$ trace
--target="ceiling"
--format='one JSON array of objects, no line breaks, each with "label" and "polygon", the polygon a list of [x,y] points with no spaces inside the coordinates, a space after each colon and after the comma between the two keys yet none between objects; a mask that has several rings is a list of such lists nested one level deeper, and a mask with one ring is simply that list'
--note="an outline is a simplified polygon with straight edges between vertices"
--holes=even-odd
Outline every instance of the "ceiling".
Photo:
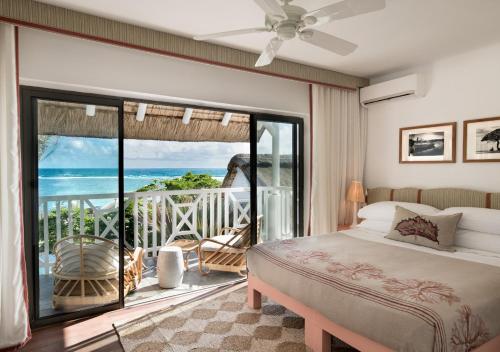
[{"label": "ceiling", "polygon": [[[350,55],[343,57],[312,46],[297,39],[285,42],[280,50],[278,57],[289,60],[369,78],[394,71],[428,63],[440,58],[500,42],[499,0],[386,0],[387,4],[385,10],[336,21],[317,28],[358,44],[358,49]],[[251,0],[156,0],[141,1],[133,0],[88,0],[84,1],[64,0],[39,0],[42,2],[129,23],[190,37],[196,34],[204,34],[221,31],[262,26],[264,19],[263,11]],[[274,35],[270,33],[258,33],[231,37],[212,41],[219,44],[259,53]],[[336,2],[336,0],[296,0],[292,3],[310,10]]]}]

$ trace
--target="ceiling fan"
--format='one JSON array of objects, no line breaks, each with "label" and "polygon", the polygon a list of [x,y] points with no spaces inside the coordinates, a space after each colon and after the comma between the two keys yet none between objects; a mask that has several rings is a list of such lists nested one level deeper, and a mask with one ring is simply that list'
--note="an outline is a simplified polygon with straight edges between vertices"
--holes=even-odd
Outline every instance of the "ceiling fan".
[{"label": "ceiling fan", "polygon": [[275,0],[254,0],[259,7],[265,12],[265,26],[261,27],[229,31],[196,36],[192,39],[199,40],[207,40],[236,35],[263,32],[275,32],[277,36],[270,41],[256,62],[255,67],[270,65],[284,41],[290,40],[296,37],[308,43],[343,56],[350,54],[357,48],[356,44],[332,35],[312,29],[320,25],[336,20],[351,17],[385,8],[385,0],[344,0],[310,12],[301,7],[290,5],[293,0],[282,0],[282,6]]}]

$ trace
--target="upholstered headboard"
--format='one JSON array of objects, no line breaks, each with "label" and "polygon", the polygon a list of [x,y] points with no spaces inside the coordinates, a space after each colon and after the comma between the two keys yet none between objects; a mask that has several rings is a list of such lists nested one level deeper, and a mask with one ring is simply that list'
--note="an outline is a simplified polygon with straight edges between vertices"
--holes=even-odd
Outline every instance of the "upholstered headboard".
[{"label": "upholstered headboard", "polygon": [[375,188],[368,189],[367,202],[369,204],[381,201],[396,201],[418,203],[427,204],[439,209],[443,209],[451,207],[472,207],[500,209],[500,193],[490,193],[464,189],[448,188],[428,189],[406,188],[395,189],[387,188]]}]

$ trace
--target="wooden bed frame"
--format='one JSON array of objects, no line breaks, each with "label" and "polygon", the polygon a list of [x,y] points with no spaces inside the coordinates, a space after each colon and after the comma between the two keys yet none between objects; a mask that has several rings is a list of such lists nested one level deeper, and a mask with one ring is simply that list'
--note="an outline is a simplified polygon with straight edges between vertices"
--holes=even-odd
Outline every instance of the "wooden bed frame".
[{"label": "wooden bed frame", "polygon": [[[301,316],[305,319],[305,344],[315,352],[331,352],[331,334],[344,342],[361,351],[376,352],[388,352],[393,350],[370,339],[349,330],[333,322],[317,311],[305,305],[299,301],[281,292],[269,284],[261,280],[249,273],[248,278],[248,305],[255,310],[261,308],[261,296],[265,295],[283,306]],[[496,352],[500,351],[500,334],[478,348],[473,350],[473,352]]]}]

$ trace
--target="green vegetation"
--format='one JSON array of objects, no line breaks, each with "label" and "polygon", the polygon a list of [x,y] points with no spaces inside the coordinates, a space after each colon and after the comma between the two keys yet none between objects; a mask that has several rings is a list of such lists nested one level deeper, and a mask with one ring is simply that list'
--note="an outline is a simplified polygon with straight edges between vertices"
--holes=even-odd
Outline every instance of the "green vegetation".
[{"label": "green vegetation", "polygon": [[152,183],[141,188],[136,191],[138,192],[142,192],[160,190],[185,190],[196,189],[217,188],[221,185],[220,181],[216,180],[212,176],[205,174],[194,174],[191,172],[187,172],[186,174],[180,177],[169,180],[156,180]]},{"label": "green vegetation", "polygon": [[[221,186],[220,182],[209,175],[205,174],[195,174],[189,172],[182,176],[169,180],[156,180],[150,184],[138,189],[137,192],[180,190],[202,189],[211,188],[217,188]],[[160,243],[160,233],[161,226],[160,204],[155,210],[149,201],[148,212],[148,229],[149,234],[148,243],[152,244],[152,235],[157,236],[157,243]],[[125,210],[125,240],[128,245],[133,246],[134,242],[134,220],[133,213],[134,205],[132,200]],[[56,224],[57,216],[55,208],[49,212],[48,217],[49,247],[51,253],[55,242],[57,229]],[[95,228],[94,213],[92,209],[85,209],[84,214],[84,234],[89,235],[95,235]],[[61,233],[63,237],[68,235],[69,222],[68,209],[61,206],[60,216],[61,220]],[[73,234],[76,235],[80,234],[80,210],[76,205],[72,208],[73,230]],[[144,221],[143,210],[143,203],[141,199],[138,201],[139,215],[139,224],[138,222],[139,233],[143,234],[143,225]],[[181,196],[173,196],[172,200],[177,203],[183,202],[187,203],[193,201],[197,195],[185,195]],[[168,206],[166,214],[166,234],[172,233],[172,215]],[[43,250],[43,245],[44,223],[42,217],[39,222],[39,242],[40,250]],[[151,227],[153,216],[152,216],[154,210],[157,214],[157,234],[152,234]],[[106,222],[110,223],[117,213],[115,212],[101,214],[100,219],[105,218]],[[110,239],[117,239],[116,233],[109,229],[104,237]],[[106,230],[107,226],[102,219],[99,223],[99,233],[101,234]],[[118,222],[116,222],[113,227],[118,233]],[[197,227],[202,227],[200,222]],[[201,220],[201,216],[197,218]]]}]

